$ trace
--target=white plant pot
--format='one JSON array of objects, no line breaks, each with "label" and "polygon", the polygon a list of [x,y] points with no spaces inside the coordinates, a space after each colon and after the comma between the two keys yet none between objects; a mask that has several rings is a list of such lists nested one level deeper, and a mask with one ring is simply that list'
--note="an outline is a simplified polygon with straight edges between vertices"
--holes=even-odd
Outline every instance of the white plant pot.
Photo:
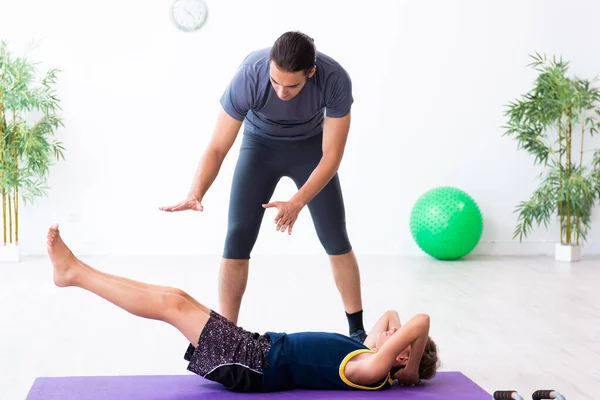
[{"label": "white plant pot", "polygon": [[560,243],[556,243],[555,248],[555,257],[556,261],[569,262],[581,261],[581,247],[578,245],[565,245]]},{"label": "white plant pot", "polygon": [[21,261],[21,257],[20,250],[18,245],[10,244],[5,245],[0,245],[0,263],[15,263]]}]

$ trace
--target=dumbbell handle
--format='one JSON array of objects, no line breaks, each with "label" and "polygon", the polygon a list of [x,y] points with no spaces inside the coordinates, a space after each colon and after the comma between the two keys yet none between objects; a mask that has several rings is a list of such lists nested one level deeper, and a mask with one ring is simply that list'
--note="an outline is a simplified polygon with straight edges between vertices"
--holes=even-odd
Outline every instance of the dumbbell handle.
[{"label": "dumbbell handle", "polygon": [[563,395],[559,393],[554,390],[538,390],[532,394],[532,399],[535,400],[554,399],[561,400],[565,400],[565,398]]},{"label": "dumbbell handle", "polygon": [[506,390],[504,391],[498,391],[494,392],[493,397],[494,400],[502,400],[506,399],[511,400],[524,400],[523,397],[513,390]]}]

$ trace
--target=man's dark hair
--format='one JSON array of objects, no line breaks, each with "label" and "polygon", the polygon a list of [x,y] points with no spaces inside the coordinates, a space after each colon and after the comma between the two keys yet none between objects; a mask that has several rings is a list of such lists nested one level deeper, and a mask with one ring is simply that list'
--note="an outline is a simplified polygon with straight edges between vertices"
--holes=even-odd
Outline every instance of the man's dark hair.
[{"label": "man's dark hair", "polygon": [[316,48],[314,44],[314,40],[305,34],[297,31],[291,31],[283,34],[277,39],[271,49],[270,56],[270,60],[275,62],[278,68],[286,72],[293,72],[304,71],[307,75],[315,64],[316,58]]}]

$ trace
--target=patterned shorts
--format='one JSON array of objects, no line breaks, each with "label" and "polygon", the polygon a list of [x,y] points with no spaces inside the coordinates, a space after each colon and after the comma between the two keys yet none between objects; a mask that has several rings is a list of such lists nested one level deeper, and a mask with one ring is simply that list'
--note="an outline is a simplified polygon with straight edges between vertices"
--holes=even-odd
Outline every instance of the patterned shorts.
[{"label": "patterned shorts", "polygon": [[205,378],[222,384],[229,390],[239,392],[260,392],[262,388],[262,371],[265,365],[265,358],[271,347],[271,341],[267,336],[247,331],[228,320],[216,312],[211,310],[209,319],[200,336],[197,346],[189,345],[184,357],[189,363],[187,369]]}]

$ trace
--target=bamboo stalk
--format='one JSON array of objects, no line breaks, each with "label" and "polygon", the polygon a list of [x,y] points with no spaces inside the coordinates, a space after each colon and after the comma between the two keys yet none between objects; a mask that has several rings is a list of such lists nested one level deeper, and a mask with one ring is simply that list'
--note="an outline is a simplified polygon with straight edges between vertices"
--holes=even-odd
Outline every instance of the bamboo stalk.
[{"label": "bamboo stalk", "polygon": [[[580,228],[581,220],[581,211],[579,207],[578,207],[576,215],[576,224],[575,228],[576,232],[576,244],[579,244],[580,238],[580,234],[581,226]],[[585,123],[582,123],[581,135],[580,158],[579,167],[582,168],[583,155],[584,151],[585,126]]]},{"label": "bamboo stalk", "polygon": [[[14,173],[16,181],[18,182],[18,175],[17,177],[18,169],[18,162],[17,158],[18,154],[15,144],[16,137],[18,133],[16,113],[16,110],[13,110],[13,129],[11,137],[11,145],[13,148],[14,169],[15,173]],[[10,194],[8,199],[9,203],[9,224],[10,232],[9,236],[10,238],[10,242],[13,243],[13,221],[12,204]],[[15,244],[16,242],[16,230],[17,226],[16,217],[16,207],[15,210]],[[15,199],[16,202],[16,196]]]},{"label": "bamboo stalk", "polygon": [[581,137],[580,156],[580,161],[579,165],[581,169],[582,166],[583,156],[584,151],[584,147],[585,129],[585,125],[586,124],[582,123]]},{"label": "bamboo stalk", "polygon": [[576,215],[576,222],[575,231],[576,231],[575,235],[576,239],[575,241],[575,245],[577,245],[579,244],[580,236],[580,231],[579,227],[580,221],[580,211],[578,208]]},{"label": "bamboo stalk", "polygon": [[[569,124],[567,127],[566,150],[566,156],[567,160],[566,170],[567,179],[570,179],[571,165],[571,151],[572,129],[571,119],[569,115]],[[571,206],[570,202],[571,198],[570,191],[567,191],[566,212],[566,221],[567,225],[566,228],[567,244],[571,244]]]},{"label": "bamboo stalk", "polygon": [[7,242],[7,229],[6,223],[7,219],[6,206],[6,194],[5,189],[2,189],[2,206],[3,226],[3,242],[5,246]]},{"label": "bamboo stalk", "polygon": [[8,195],[8,207],[9,227],[9,243],[13,243],[13,239],[12,222],[12,205],[10,193]]},{"label": "bamboo stalk", "polygon": [[19,199],[19,191],[18,184],[14,187],[15,192],[14,201],[15,223],[15,244],[18,245],[19,239],[19,216],[18,211],[19,207],[18,203]]},{"label": "bamboo stalk", "polygon": [[[5,109],[3,101],[3,94],[4,87],[0,92],[0,168],[3,164],[4,158],[3,144],[4,146],[3,134],[3,130],[5,118]],[[2,203],[3,237],[3,242],[6,246],[6,202],[5,191],[6,190],[2,189]],[[4,180],[4,173],[3,171],[0,177],[2,183]]]},{"label": "bamboo stalk", "polygon": [[16,126],[15,124],[15,131],[12,138],[13,150],[14,163],[15,179],[16,182],[14,188],[14,207],[15,229],[15,244],[18,244],[18,181],[19,183],[18,169],[19,165],[18,158],[17,146],[14,145],[15,139],[17,135]]},{"label": "bamboo stalk", "polygon": [[[561,125],[562,115],[559,121],[558,126],[559,148],[559,192],[563,191],[562,190],[563,184],[563,177],[562,156],[561,148],[563,139],[562,136],[562,123]],[[561,244],[563,241],[563,218],[564,218],[562,210],[562,203],[559,199],[558,203],[559,223],[560,234],[560,238]]]}]

